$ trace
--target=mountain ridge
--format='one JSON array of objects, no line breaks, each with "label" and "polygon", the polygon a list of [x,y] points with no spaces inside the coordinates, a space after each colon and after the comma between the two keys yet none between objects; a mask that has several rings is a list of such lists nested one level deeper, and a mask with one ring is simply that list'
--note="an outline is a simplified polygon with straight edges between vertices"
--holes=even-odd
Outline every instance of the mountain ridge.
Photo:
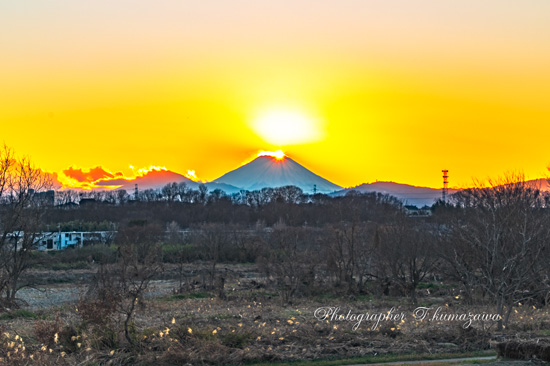
[{"label": "mountain ridge", "polygon": [[179,173],[168,170],[152,170],[141,176],[138,176],[132,179],[121,178],[101,181],[96,184],[100,187],[118,186],[118,189],[123,189],[130,191],[134,189],[136,183],[139,190],[155,189],[159,189],[170,183],[184,183],[189,187],[193,189],[198,189],[199,185],[204,184],[207,186],[210,191],[218,189],[222,190],[229,194],[239,192],[241,188],[232,186],[228,184],[217,183],[213,182],[198,182],[190,179]]},{"label": "mountain ridge", "polygon": [[[348,192],[353,191],[358,191],[362,193],[372,192],[376,192],[384,194],[388,194],[404,201],[405,204],[421,207],[426,206],[430,206],[442,197],[442,190],[434,188],[410,185],[411,184],[400,183],[388,181],[378,181],[371,183],[363,183],[357,186],[344,189],[334,193],[335,196],[344,195]],[[458,189],[449,189],[447,194],[452,194],[458,191]]]},{"label": "mountain ridge", "polygon": [[[170,183],[185,183],[190,189],[197,189],[203,183],[209,191],[220,190],[228,194],[233,194],[244,190],[249,191],[260,190],[267,187],[273,188],[290,185],[299,187],[306,193],[322,193],[334,196],[341,196],[351,191],[366,192],[377,192],[393,196],[401,200],[406,204],[420,207],[430,206],[442,197],[442,189],[388,181],[377,181],[346,188],[337,185],[309,170],[284,154],[280,156],[260,155],[253,160],[239,167],[224,174],[218,178],[208,182],[197,182],[179,173],[168,170],[164,168],[149,170],[144,174],[131,178],[120,177],[95,180],[93,189],[124,189],[128,191],[133,191],[137,183],[139,191],[150,189],[160,189]],[[550,185],[547,178],[539,178],[527,181],[545,191],[550,191]],[[455,188],[449,188],[448,192],[449,196],[461,189]]]}]

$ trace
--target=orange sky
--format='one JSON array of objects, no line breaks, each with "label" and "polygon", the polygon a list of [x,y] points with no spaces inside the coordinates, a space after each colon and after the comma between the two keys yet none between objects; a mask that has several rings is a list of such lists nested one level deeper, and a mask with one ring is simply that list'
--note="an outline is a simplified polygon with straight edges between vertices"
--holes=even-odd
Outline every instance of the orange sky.
[{"label": "orange sky", "polygon": [[[496,176],[510,170],[523,170],[529,178],[543,177],[550,162],[546,144],[550,129],[550,4],[547,0],[373,1],[364,0],[236,1],[190,0],[144,1],[0,0],[0,107],[1,139],[20,154],[28,154],[43,169],[60,173],[70,167],[87,169],[99,166],[110,172],[132,175],[132,167],[164,166],[181,174],[193,169],[199,179],[211,180],[240,165],[261,150],[282,150],[295,160],[337,184],[347,187],[380,179],[436,187],[441,186],[441,169],[449,169],[451,185],[468,185],[473,177]],[[283,127],[260,127],[265,120]]]}]

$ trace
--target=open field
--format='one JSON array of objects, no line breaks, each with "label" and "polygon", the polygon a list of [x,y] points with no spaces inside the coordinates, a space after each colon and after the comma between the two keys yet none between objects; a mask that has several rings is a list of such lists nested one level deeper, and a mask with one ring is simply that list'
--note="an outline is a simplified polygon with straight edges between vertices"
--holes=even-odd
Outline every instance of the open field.
[{"label": "open field", "polygon": [[[294,299],[291,304],[282,305],[278,293],[265,288],[264,281],[253,265],[221,265],[219,270],[233,273],[225,285],[225,299],[199,286],[183,293],[173,293],[179,283],[174,277],[176,266],[167,268],[163,277],[154,280],[130,327],[134,345],[128,345],[121,335],[121,318],[115,314],[102,314],[103,309],[79,302],[86,292],[85,280],[92,272],[78,270],[29,272],[29,277],[39,274],[43,282],[39,289],[25,289],[20,293],[29,305],[0,316],[0,343],[3,347],[0,357],[11,364],[24,364],[31,356],[42,364],[161,364],[210,364],[277,363],[301,360],[347,360],[337,364],[356,364],[395,360],[398,355],[417,355],[411,358],[458,356],[467,357],[491,350],[494,342],[510,339],[534,339],[547,336],[550,319],[547,311],[525,306],[513,315],[508,329],[498,333],[493,322],[474,322],[467,329],[458,321],[416,320],[413,314],[416,307],[442,307],[446,313],[487,312],[487,307],[466,307],[460,304],[451,291],[445,296],[428,296],[426,290],[420,290],[419,304],[413,306],[407,298],[362,296],[335,297],[329,294]],[[363,321],[356,327],[356,321],[320,318],[317,308],[340,307],[340,314],[381,313],[403,313],[405,318],[398,320],[383,320],[375,327],[375,321]],[[186,270],[200,277],[200,264],[191,264]]]}]

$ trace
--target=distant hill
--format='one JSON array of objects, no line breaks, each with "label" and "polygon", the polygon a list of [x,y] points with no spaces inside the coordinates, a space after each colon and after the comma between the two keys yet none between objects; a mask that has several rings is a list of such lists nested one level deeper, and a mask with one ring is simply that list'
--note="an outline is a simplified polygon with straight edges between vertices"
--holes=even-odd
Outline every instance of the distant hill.
[{"label": "distant hill", "polygon": [[[413,205],[418,207],[431,206],[434,202],[442,197],[442,189],[437,189],[426,187],[422,187],[399,183],[391,182],[375,182],[373,183],[365,183],[360,185],[335,192],[333,195],[343,195],[352,190],[358,191],[363,193],[370,192],[377,192],[391,195],[401,200],[408,205]],[[534,185],[544,191],[550,191],[550,184],[547,179],[542,178],[528,181],[526,182]],[[448,194],[450,195],[460,190],[458,189],[449,189]]]},{"label": "distant hill", "polygon": [[128,191],[135,189],[135,184],[138,184],[139,190],[154,189],[159,189],[169,183],[175,182],[179,183],[184,182],[190,186],[198,185],[199,184],[182,175],[168,170],[152,170],[141,176],[139,176],[133,179],[126,179],[122,178],[118,179],[100,181],[95,184],[98,186],[120,186],[120,189],[124,189]]},{"label": "distant hill", "polygon": [[[124,189],[131,193],[137,184],[140,191],[148,189],[160,189],[167,184],[185,182],[189,188],[197,190],[200,184],[205,184],[210,192],[219,189],[230,195],[243,190],[253,191],[268,187],[273,188],[290,185],[299,187],[306,193],[312,194],[316,186],[316,192],[338,196],[343,195],[352,190],[364,193],[369,192],[377,192],[393,196],[401,200],[407,205],[413,205],[418,207],[429,206],[442,197],[442,189],[409,185],[400,183],[379,181],[371,183],[366,183],[353,187],[345,189],[312,172],[292,159],[283,155],[278,157],[267,155],[259,156],[252,161],[210,182],[203,183],[194,181],[181,174],[164,169],[153,169],[143,175],[133,178],[104,179],[94,182],[96,189]],[[545,191],[550,191],[550,184],[545,177],[527,182]],[[448,195],[455,193],[460,189],[448,189]],[[56,174],[51,174],[52,180],[57,182],[60,187]]]},{"label": "distant hill", "polygon": [[[178,173],[167,170],[152,170],[141,176],[131,179],[122,179],[106,180],[97,182],[96,185],[100,187],[121,186],[117,189],[123,189],[129,191],[133,191],[136,183],[139,190],[154,189],[160,189],[166,185],[174,182],[178,183],[185,182],[190,189],[197,189],[202,182],[196,182]],[[211,183],[203,183],[208,187],[209,191],[220,189],[229,194],[241,191],[240,188],[225,184],[215,183],[209,182]]]},{"label": "distant hill", "polygon": [[[365,183],[358,186],[345,189],[334,193],[334,195],[343,195],[352,190],[358,191],[363,193],[370,192],[377,192],[391,195],[403,201],[408,205],[413,205],[418,207],[431,206],[434,202],[442,197],[442,190],[432,188],[415,186],[411,185],[392,182],[375,182],[373,183]],[[449,189],[447,193],[451,194],[457,192],[457,189]]]},{"label": "distant hill", "polygon": [[221,176],[213,181],[215,183],[222,183],[241,188],[249,191],[258,190],[267,187],[278,187],[292,185],[300,188],[307,193],[313,193],[315,186],[318,193],[330,193],[343,188],[312,172],[288,157],[284,157],[280,159],[272,156],[259,156],[251,162]]}]

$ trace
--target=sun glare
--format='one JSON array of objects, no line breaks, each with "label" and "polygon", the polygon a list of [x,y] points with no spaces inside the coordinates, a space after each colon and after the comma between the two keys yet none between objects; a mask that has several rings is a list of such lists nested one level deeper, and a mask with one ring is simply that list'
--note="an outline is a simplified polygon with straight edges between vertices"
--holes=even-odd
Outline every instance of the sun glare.
[{"label": "sun glare", "polygon": [[260,114],[255,120],[253,126],[254,131],[265,141],[276,146],[280,146],[312,142],[321,140],[323,136],[322,128],[318,122],[304,114],[296,111],[280,110],[273,110]]},{"label": "sun glare", "polygon": [[274,152],[270,151],[262,151],[258,153],[257,157],[264,156],[273,157],[279,160],[281,160],[285,158],[286,156],[283,151],[279,150],[278,150]]}]

